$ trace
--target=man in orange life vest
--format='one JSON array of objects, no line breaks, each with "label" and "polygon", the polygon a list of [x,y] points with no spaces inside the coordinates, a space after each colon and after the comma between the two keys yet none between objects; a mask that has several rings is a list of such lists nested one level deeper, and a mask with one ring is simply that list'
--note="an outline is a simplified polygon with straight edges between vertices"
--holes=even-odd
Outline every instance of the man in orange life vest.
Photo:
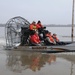
[{"label": "man in orange life vest", "polygon": [[47,28],[42,25],[40,20],[39,20],[36,25],[38,29],[39,33],[40,34],[43,30],[43,29]]},{"label": "man in orange life vest", "polygon": [[63,42],[58,39],[57,34],[54,33],[52,36],[55,41],[57,45],[64,45],[68,43]]},{"label": "man in orange life vest", "polygon": [[56,42],[59,42],[59,40],[56,34],[54,33],[52,36]]},{"label": "man in orange life vest", "polygon": [[40,19],[37,23],[38,30],[39,28],[43,28],[43,24],[42,26]]},{"label": "man in orange life vest", "polygon": [[29,29],[32,31],[36,31],[38,29],[35,21],[33,21],[31,25],[30,23]]},{"label": "man in orange life vest", "polygon": [[34,30],[32,35],[30,35],[30,39],[31,45],[36,46],[41,46],[41,42],[39,36],[36,31],[35,32]]},{"label": "man in orange life vest", "polygon": [[38,35],[39,35],[41,42],[43,39],[43,37],[44,29],[47,28],[42,25],[40,20],[39,19],[36,25],[38,29]]},{"label": "man in orange life vest", "polygon": [[46,36],[46,37],[45,41],[46,45],[55,45],[56,43],[51,34],[52,33],[48,31],[45,36]]}]

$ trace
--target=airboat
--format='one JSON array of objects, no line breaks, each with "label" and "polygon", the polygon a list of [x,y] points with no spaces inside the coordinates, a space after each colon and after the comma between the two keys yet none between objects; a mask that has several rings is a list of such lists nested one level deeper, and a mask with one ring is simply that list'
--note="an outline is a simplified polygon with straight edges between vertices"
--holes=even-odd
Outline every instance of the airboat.
[{"label": "airboat", "polygon": [[69,43],[70,44],[62,45],[58,45],[54,46],[56,45],[47,46],[43,45],[45,46],[32,46],[28,45],[20,46],[21,42],[21,34],[22,36],[21,32],[21,28],[26,27],[24,28],[28,28],[30,24],[29,21],[28,21],[22,17],[19,16],[12,18],[9,20],[8,21],[5,26],[5,32],[6,44],[5,49],[8,50],[21,50],[35,52],[49,52],[47,53],[54,52],[74,52],[75,50],[75,42],[69,42],[69,41],[65,43]]}]

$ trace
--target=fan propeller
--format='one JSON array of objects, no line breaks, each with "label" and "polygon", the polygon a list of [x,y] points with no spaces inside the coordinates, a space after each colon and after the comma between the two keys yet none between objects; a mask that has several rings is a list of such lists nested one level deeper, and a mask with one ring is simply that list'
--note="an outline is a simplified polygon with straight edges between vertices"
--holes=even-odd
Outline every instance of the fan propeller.
[{"label": "fan propeller", "polygon": [[6,42],[6,46],[15,47],[13,46],[18,46],[20,44],[21,40],[21,27],[29,27],[30,23],[25,19],[19,16],[17,17],[11,18],[6,24],[5,28]]}]

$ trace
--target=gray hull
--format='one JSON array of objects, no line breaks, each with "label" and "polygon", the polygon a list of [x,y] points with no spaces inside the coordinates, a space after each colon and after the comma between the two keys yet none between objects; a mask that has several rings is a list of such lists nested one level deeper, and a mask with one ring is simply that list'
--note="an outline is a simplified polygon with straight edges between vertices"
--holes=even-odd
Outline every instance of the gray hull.
[{"label": "gray hull", "polygon": [[75,52],[75,43],[71,43],[73,44],[64,45],[54,46],[19,46],[12,50],[21,50],[34,52],[50,52],[48,53],[53,52]]}]

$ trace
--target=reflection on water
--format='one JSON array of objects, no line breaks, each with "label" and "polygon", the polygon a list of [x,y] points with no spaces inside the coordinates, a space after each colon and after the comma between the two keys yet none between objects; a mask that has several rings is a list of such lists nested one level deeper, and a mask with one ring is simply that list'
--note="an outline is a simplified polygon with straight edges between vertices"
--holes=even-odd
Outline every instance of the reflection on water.
[{"label": "reflection on water", "polygon": [[20,56],[13,54],[11,53],[13,52],[9,52],[7,55],[7,64],[8,68],[12,70],[13,71],[17,72],[21,72],[23,70],[29,69],[35,72],[41,70],[41,68],[45,66],[47,62],[49,64],[50,64],[56,61],[56,56],[52,54],[48,54],[34,53],[27,53],[23,54],[23,52]]},{"label": "reflection on water", "polygon": [[33,51],[33,53],[21,51],[8,51],[7,54],[7,60],[6,58],[7,62],[6,65],[9,71],[10,69],[13,73],[14,72],[30,75],[36,75],[34,74],[39,75],[41,74],[46,75],[47,74],[48,75],[52,74],[50,75],[75,75],[75,71],[74,73],[75,67],[75,58],[74,60],[75,54],[73,55],[59,54],[49,54],[35,53]]}]

